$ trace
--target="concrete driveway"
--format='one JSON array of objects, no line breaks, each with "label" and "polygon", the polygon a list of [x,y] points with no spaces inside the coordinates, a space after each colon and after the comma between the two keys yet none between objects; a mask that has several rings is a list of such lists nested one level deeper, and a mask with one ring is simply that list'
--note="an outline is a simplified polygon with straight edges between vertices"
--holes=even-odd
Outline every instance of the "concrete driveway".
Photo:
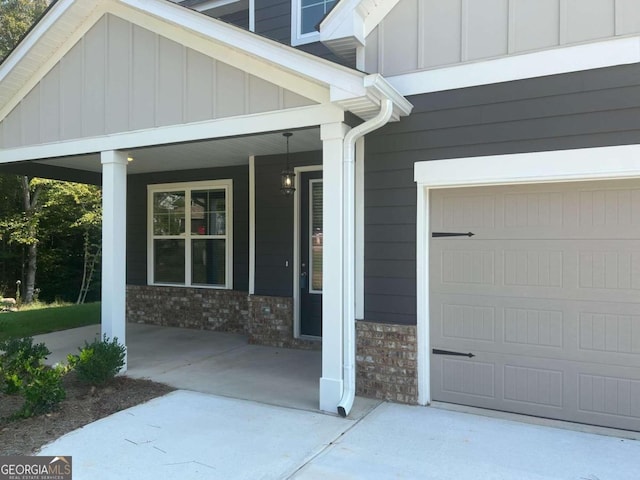
[{"label": "concrete driveway", "polygon": [[[630,433],[585,427],[578,431],[549,425],[570,426],[561,422],[541,421],[536,424],[493,417],[443,409],[382,403],[358,397],[353,414],[347,419],[317,412],[318,378],[320,374],[320,353],[247,345],[244,336],[142,325],[128,325],[129,375],[169,383],[181,390],[118,413],[72,432],[42,449],[41,455],[73,456],[74,480],[127,479],[312,479],[325,480],[358,479],[415,479],[454,480],[531,479],[620,480],[640,478],[640,442],[622,437]],[[53,352],[50,361],[60,361],[98,333],[95,326],[38,336]],[[530,417],[511,416],[533,422]]]},{"label": "concrete driveway", "polygon": [[352,479],[515,480],[569,479],[582,480],[636,480],[640,474],[640,441],[535,425],[427,407],[382,404],[357,421],[318,413],[187,391],[177,391],[108,417],[62,437],[42,450],[41,455],[69,455],[73,456],[74,480],[129,479],[136,480],[179,479],[303,479],[332,480]]}]

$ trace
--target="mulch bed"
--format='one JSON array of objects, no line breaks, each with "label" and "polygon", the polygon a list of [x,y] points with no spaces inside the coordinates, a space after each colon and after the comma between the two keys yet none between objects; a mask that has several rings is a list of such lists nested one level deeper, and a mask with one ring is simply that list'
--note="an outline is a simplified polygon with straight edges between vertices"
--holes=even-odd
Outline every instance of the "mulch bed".
[{"label": "mulch bed", "polygon": [[36,453],[40,448],[67,433],[111,414],[145,402],[173,391],[172,387],[147,380],[134,379],[123,376],[117,377],[103,387],[91,387],[78,381],[74,372],[69,372],[62,381],[66,391],[66,398],[54,412],[26,419],[11,420],[10,418],[22,405],[22,397],[0,394],[0,455],[31,455]]}]

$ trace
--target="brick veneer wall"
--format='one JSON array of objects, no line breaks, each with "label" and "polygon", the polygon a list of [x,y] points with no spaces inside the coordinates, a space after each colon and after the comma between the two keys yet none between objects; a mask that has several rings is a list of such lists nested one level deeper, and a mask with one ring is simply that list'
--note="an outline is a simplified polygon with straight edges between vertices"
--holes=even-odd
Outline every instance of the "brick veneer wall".
[{"label": "brick veneer wall", "polygon": [[356,391],[359,395],[408,404],[416,404],[418,399],[417,374],[417,349],[416,330],[415,326],[381,324],[362,321],[357,321],[356,326],[356,373]]},{"label": "brick veneer wall", "polygon": [[250,322],[249,327],[249,344],[255,344],[273,346],[282,348],[321,349],[321,341],[314,341],[294,338],[293,331],[293,299],[289,297],[280,297],[252,295],[249,299]]},{"label": "brick veneer wall", "polygon": [[249,343],[284,348],[321,349],[321,341],[295,339],[293,335],[293,298],[250,295],[246,292],[200,288],[127,285],[127,321],[165,326],[192,328],[224,332],[243,333],[249,335]]},{"label": "brick veneer wall", "polygon": [[248,333],[249,315],[248,296],[247,292],[187,287],[170,287],[127,285],[127,321],[137,323],[145,323],[166,326],[183,327],[225,332]]}]

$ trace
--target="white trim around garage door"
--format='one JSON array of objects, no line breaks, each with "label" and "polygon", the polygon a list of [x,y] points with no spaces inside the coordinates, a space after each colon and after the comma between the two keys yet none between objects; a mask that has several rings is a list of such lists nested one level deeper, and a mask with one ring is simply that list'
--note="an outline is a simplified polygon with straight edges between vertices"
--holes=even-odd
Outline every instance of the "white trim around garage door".
[{"label": "white trim around garage door", "polygon": [[430,342],[429,295],[424,295],[420,292],[429,292],[429,236],[430,228],[429,205],[430,190],[436,188],[453,188],[458,187],[537,183],[636,178],[640,178],[640,145],[619,146],[477,157],[417,162],[414,171],[414,179],[418,185],[417,194],[417,328],[418,356],[418,401],[422,406],[431,402],[430,383]]}]

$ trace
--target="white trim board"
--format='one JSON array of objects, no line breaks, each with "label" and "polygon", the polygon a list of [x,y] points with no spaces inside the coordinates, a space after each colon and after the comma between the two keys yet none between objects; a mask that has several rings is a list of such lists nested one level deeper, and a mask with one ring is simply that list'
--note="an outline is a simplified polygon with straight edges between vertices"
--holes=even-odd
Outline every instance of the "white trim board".
[{"label": "white trim board", "polygon": [[256,226],[255,209],[256,209],[255,198],[255,156],[251,155],[249,158],[249,177],[248,181],[249,189],[249,295],[255,294],[255,267],[256,253],[255,255],[256,241],[255,230]]},{"label": "white trim board", "polygon": [[425,405],[431,403],[430,382],[430,340],[429,295],[424,295],[420,292],[429,292],[429,235],[430,227],[429,204],[430,190],[436,188],[467,187],[471,186],[561,182],[633,178],[640,178],[640,144],[632,145],[580,149],[452,159],[417,162],[414,169],[414,178],[417,184],[417,239],[416,264],[417,286],[418,398],[418,404]]},{"label": "white trim board", "polygon": [[344,111],[333,105],[315,105],[311,106],[293,108],[279,111],[224,118],[165,127],[159,127],[141,130],[46,144],[8,149],[0,149],[0,164],[28,160],[34,160],[114,150],[123,150],[142,147],[209,139],[313,126],[344,120]]},{"label": "white trim board", "polygon": [[456,65],[387,77],[388,82],[403,95],[411,95],[435,92],[552,75],[588,70],[640,62],[640,36],[627,37],[557,48],[494,59]]}]

